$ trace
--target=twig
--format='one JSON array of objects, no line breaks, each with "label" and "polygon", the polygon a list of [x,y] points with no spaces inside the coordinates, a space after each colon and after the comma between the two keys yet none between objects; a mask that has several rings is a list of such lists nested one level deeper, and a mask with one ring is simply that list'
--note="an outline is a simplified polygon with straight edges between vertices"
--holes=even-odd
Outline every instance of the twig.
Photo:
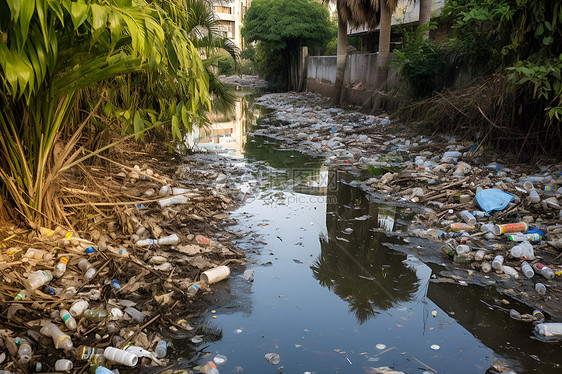
[{"label": "twig", "polygon": [[438,373],[437,370],[434,369],[429,366],[418,359],[414,357],[411,357],[415,360],[422,365],[427,369],[432,371],[433,372],[437,374]]},{"label": "twig", "polygon": [[155,321],[160,317],[160,314],[158,314],[149,321],[143,325],[138,328],[127,340],[121,347],[122,350],[126,345],[127,345],[129,341],[134,340],[139,333],[145,328],[151,324]]}]

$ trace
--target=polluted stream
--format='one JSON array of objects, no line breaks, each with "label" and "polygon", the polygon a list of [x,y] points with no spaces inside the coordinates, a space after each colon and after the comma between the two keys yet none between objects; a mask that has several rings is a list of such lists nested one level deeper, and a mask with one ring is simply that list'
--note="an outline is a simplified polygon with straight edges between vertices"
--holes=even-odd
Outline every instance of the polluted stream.
[{"label": "polluted stream", "polygon": [[230,155],[232,164],[246,171],[237,186],[245,196],[240,207],[230,214],[238,223],[229,230],[239,236],[235,246],[246,252],[248,263],[244,269],[233,270],[229,279],[213,285],[215,292],[228,292],[232,298],[201,315],[202,335],[173,340],[174,352],[184,358],[176,368],[195,369],[213,360],[220,373],[401,373],[465,373],[526,372],[549,373],[559,372],[560,343],[541,342],[534,336],[532,323],[510,319],[510,309],[532,314],[532,308],[497,292],[493,286],[484,287],[456,281],[446,282],[436,280],[445,267],[437,263],[425,263],[416,257],[406,236],[407,229],[415,213],[407,208],[383,204],[352,185],[356,176],[325,166],[322,158],[284,149],[283,142],[265,137],[247,135],[268,114],[252,104],[253,95],[238,98],[236,116],[216,123],[207,137],[198,133],[198,147]]}]

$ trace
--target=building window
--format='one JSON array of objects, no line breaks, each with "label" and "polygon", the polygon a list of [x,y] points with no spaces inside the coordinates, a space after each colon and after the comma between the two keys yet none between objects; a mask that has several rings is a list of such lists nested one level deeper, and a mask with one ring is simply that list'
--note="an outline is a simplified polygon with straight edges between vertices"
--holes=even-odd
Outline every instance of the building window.
[{"label": "building window", "polygon": [[232,14],[232,8],[230,7],[216,6],[215,9],[216,13],[231,14]]}]

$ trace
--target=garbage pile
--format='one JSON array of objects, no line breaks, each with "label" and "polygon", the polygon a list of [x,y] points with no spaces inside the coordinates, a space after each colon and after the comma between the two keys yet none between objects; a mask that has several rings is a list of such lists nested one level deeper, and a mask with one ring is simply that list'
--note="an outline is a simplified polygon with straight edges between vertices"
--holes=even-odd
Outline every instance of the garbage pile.
[{"label": "garbage pile", "polygon": [[562,164],[554,162],[546,166],[514,164],[507,167],[492,155],[481,153],[482,145],[457,142],[454,138],[437,135],[431,138],[398,132],[399,126],[384,116],[375,116],[338,108],[332,108],[326,98],[310,93],[265,94],[257,102],[275,111],[271,118],[263,120],[255,134],[286,140],[287,148],[323,154],[327,157],[327,164],[357,175],[363,181],[356,183],[380,199],[410,207],[423,205],[423,213],[416,216],[410,235],[443,242],[441,249],[451,265],[466,267],[472,275],[476,271],[486,277],[515,280],[519,285],[512,296],[545,307],[561,318],[562,270]]},{"label": "garbage pile", "polygon": [[41,228],[31,231],[15,228],[1,230],[0,268],[3,278],[0,290],[0,307],[3,322],[0,337],[0,373],[7,373],[88,371],[98,373],[112,373],[111,368],[168,365],[168,344],[175,333],[194,334],[190,319],[194,313],[207,306],[198,306],[201,296],[212,291],[212,285],[231,275],[229,266],[243,263],[243,254],[232,247],[226,234],[211,236],[219,231],[219,223],[227,218],[224,211],[233,205],[233,201],[225,190],[216,184],[225,179],[225,175],[211,171],[188,171],[180,169],[179,177],[190,181],[205,180],[204,186],[186,188],[169,178],[158,176],[149,169],[136,166],[120,173],[132,201],[124,205],[118,221],[108,220],[96,230],[79,233],[60,227],[53,229]]}]

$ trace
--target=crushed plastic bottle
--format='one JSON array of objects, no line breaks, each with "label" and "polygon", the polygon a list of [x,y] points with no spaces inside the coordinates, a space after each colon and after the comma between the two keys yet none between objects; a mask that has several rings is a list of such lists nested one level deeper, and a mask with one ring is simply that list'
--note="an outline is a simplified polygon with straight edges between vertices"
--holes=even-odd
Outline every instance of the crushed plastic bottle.
[{"label": "crushed plastic bottle", "polygon": [[276,353],[267,353],[265,356],[265,358],[270,364],[275,365],[276,365],[280,363],[280,355]]},{"label": "crushed plastic bottle", "polygon": [[54,278],[49,270],[37,270],[30,273],[28,279],[24,280],[24,284],[27,290],[35,290],[48,283]]},{"label": "crushed plastic bottle", "polygon": [[90,262],[86,259],[81,259],[78,264],[79,269],[83,271],[84,273],[84,277],[88,280],[92,279],[94,276],[96,272],[96,270]]},{"label": "crushed plastic bottle", "polygon": [[53,276],[56,278],[60,278],[65,272],[67,267],[68,259],[67,257],[61,257],[59,261],[55,267],[53,271]]},{"label": "crushed plastic bottle", "polygon": [[29,343],[24,339],[20,338],[16,338],[15,342],[18,346],[19,345],[17,353],[18,362],[22,365],[26,365],[30,362],[32,355],[32,349]]},{"label": "crushed plastic bottle", "polygon": [[57,326],[52,323],[48,323],[40,329],[41,334],[52,338],[56,349],[60,349],[67,350],[73,349],[73,344],[70,337],[62,332]]},{"label": "crushed plastic bottle", "polygon": [[143,322],[146,317],[146,314],[143,313],[137,309],[133,307],[128,307],[123,310],[135,320],[139,322]]},{"label": "crushed plastic bottle", "polygon": [[104,320],[107,316],[107,310],[102,308],[96,308],[94,309],[87,309],[84,313],[84,317],[85,317],[92,322],[98,323]]},{"label": "crushed plastic bottle", "polygon": [[27,296],[27,290],[20,290],[16,296],[14,298],[15,301],[24,300]]}]

